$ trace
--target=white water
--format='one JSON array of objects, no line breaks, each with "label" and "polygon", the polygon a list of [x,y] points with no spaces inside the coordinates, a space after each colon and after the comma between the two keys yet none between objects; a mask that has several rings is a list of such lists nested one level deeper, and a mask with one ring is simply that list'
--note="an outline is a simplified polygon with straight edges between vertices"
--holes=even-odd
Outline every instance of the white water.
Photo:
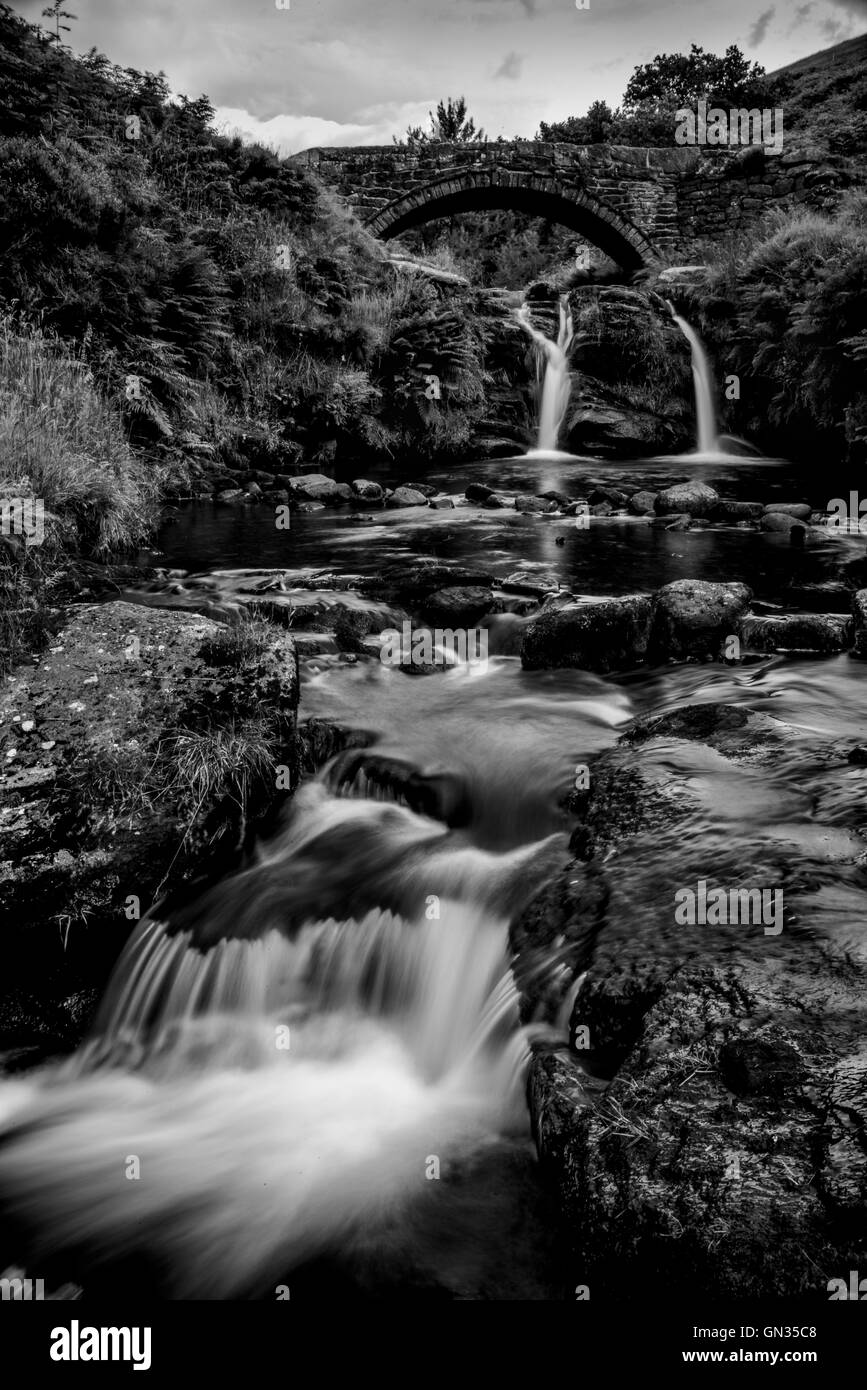
[{"label": "white water", "polygon": [[[162,1294],[176,1298],[274,1297],[277,1284],[310,1259],[369,1251],[404,1256],[408,1230],[432,1204],[443,1220],[441,1183],[429,1178],[433,1158],[447,1179],[501,1135],[527,1133],[522,1081],[529,1048],[508,963],[507,901],[518,902],[546,863],[545,841],[498,854],[453,841],[444,827],[395,803],[334,797],[321,781],[300,789],[287,827],[254,867],[205,894],[171,926],[145,918],[126,948],[104,999],[93,1038],[74,1058],[32,1080],[3,1083],[0,1189],[27,1233],[27,1268],[59,1255],[75,1273],[111,1268],[120,1260],[155,1269]],[[307,914],[310,902],[325,898],[329,876],[344,889],[357,882],[380,906],[323,920]],[[140,1178],[126,1176],[132,1157],[140,1162]],[[550,841],[562,856],[562,835]]]},{"label": "white water", "polygon": [[573,323],[565,296],[559,304],[559,328],[556,342],[548,338],[531,324],[529,305],[523,304],[518,314],[519,321],[535,343],[545,366],[539,415],[537,451],[541,453],[557,453],[559,433],[568,405],[571,389],[568,354],[573,338]]},{"label": "white water", "polygon": [[700,455],[718,455],[722,453],[717,428],[711,371],[709,362],[700,337],[686,320],[676,313],[671,301],[666,301],[673,318],[690,345],[695,394],[697,426],[697,450]]}]

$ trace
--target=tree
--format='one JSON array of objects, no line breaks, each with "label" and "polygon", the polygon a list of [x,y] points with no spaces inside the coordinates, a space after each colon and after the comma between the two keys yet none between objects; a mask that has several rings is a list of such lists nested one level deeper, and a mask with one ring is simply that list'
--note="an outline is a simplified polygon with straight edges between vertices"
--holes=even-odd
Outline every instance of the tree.
[{"label": "tree", "polygon": [[424,144],[445,142],[454,143],[467,143],[484,142],[486,138],[484,130],[476,127],[474,119],[468,116],[466,99],[462,96],[456,99],[448,97],[444,103],[441,99],[437,106],[436,114],[429,112],[430,132],[425,132],[422,126],[408,127],[403,142],[394,137],[394,144],[405,144],[413,148]]},{"label": "tree", "polygon": [[657,103],[661,105],[691,106],[704,97],[713,104],[760,105],[771,96],[771,84],[767,81],[764,68],[749,61],[736,45],[731,45],[723,56],[707,53],[693,42],[689,54],[656,55],[652,63],[637,66],[626,87],[623,103],[625,112],[632,112],[648,103]]},{"label": "tree", "polygon": [[752,63],[732,44],[721,57],[707,52],[693,43],[688,54],[657,55],[651,63],[637,66],[628,82],[622,106],[613,113],[604,101],[594,102],[585,115],[549,125],[541,124],[536,139],[584,144],[607,143],[641,146],[668,146],[673,144],[677,109],[695,106],[703,97],[711,105],[766,107],[783,93],[783,84],[770,82],[760,64]]},{"label": "tree", "polygon": [[555,142],[568,142],[584,144],[607,143],[616,116],[605,101],[594,101],[584,117],[570,117],[565,121],[552,124],[540,123],[537,139]]},{"label": "tree", "polygon": [[61,19],[77,19],[76,15],[62,9],[62,0],[53,0],[52,5],[42,10],[41,15],[54,20],[55,28],[54,36],[49,36],[59,45],[61,32],[71,33],[71,27],[60,23]]}]

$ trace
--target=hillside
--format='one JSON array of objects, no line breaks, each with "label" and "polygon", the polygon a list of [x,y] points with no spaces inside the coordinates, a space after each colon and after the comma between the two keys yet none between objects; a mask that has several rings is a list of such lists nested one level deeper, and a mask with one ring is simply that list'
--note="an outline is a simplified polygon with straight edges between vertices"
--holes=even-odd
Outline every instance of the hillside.
[{"label": "hillside", "polygon": [[832,152],[851,155],[867,153],[867,34],[807,56],[768,75],[782,84],[785,130],[802,132],[827,146]]}]

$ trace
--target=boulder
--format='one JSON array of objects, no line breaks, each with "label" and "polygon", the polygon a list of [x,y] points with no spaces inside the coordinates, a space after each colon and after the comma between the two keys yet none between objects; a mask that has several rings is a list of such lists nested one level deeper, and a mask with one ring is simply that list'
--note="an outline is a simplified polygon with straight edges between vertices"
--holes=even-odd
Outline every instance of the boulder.
[{"label": "boulder", "polygon": [[286,485],[291,497],[300,501],[316,502],[336,504],[343,500],[340,487],[334,480],[321,473],[311,473],[289,479]]},{"label": "boulder", "polygon": [[628,596],[547,608],[526,627],[521,654],[524,669],[554,669],[571,667],[602,672],[628,669],[640,663],[646,654],[651,618],[651,598],[644,595]]},{"label": "boulder", "polygon": [[417,506],[423,506],[427,504],[427,495],[417,489],[400,486],[386,496],[386,506],[390,508],[401,508]]},{"label": "boulder", "polygon": [[365,479],[354,479],[350,485],[353,494],[359,499],[368,504],[384,502],[384,490],[378,483]]},{"label": "boulder", "polygon": [[398,490],[404,490],[418,492],[428,499],[437,495],[439,489],[434,485],[422,482],[413,481],[413,482],[402,484]]},{"label": "boulder", "polygon": [[679,580],[664,586],[654,596],[650,651],[651,659],[656,660],[712,657],[718,660],[723,656],[726,638],[739,632],[740,623],[749,606],[752,596],[746,585],[739,583],[717,583],[701,580]]},{"label": "boulder", "polygon": [[626,493],[619,489],[612,487],[602,487],[596,486],[588,493],[587,500],[591,505],[606,502],[613,508],[622,508],[627,505],[628,497]]},{"label": "boulder", "polygon": [[429,499],[429,505],[432,509],[443,510],[455,509],[455,504],[451,497],[445,496],[440,497],[434,497]]},{"label": "boulder", "polygon": [[220,504],[225,505],[238,505],[243,503],[245,495],[243,489],[236,488],[222,490],[216,494],[215,501]]},{"label": "boulder", "polygon": [[559,510],[556,503],[539,497],[523,494],[518,494],[515,499],[515,509],[520,513],[551,514]]},{"label": "boulder", "polygon": [[465,496],[467,500],[472,502],[483,503],[488,499],[496,495],[494,490],[485,484],[481,483],[470,483],[465,490]]},{"label": "boulder", "polygon": [[803,522],[787,513],[771,511],[764,513],[761,519],[761,530],[770,533],[790,534],[795,529],[805,530]]},{"label": "boulder", "polygon": [[776,513],[790,516],[800,521],[811,522],[812,510],[808,504],[780,503],[770,503],[764,507],[765,514]]},{"label": "boulder", "polygon": [[448,626],[453,623],[463,626],[471,626],[492,608],[493,596],[490,588],[457,586],[436,591],[425,598],[421,608],[422,617],[434,626]]},{"label": "boulder", "polygon": [[687,514],[694,517],[707,517],[720,498],[714,489],[705,483],[694,481],[688,481],[663,490],[656,498],[655,509],[658,514]]},{"label": "boulder", "polygon": [[634,515],[654,514],[655,504],[658,494],[654,492],[646,491],[640,491],[633,494],[628,500],[628,509]]}]

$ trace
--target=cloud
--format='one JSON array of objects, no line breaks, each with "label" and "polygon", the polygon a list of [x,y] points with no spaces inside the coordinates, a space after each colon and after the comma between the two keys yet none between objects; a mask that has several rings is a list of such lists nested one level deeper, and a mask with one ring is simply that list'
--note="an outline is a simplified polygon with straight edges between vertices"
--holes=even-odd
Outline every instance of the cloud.
[{"label": "cloud", "polygon": [[533,15],[537,9],[537,0],[520,0],[520,3],[528,15]]},{"label": "cloud", "polygon": [[856,17],[867,20],[867,0],[831,0],[831,3],[845,10]]},{"label": "cloud", "polygon": [[512,51],[507,54],[494,74],[494,79],[501,79],[516,80],[520,77],[524,59],[519,53]]},{"label": "cloud", "polygon": [[754,23],[750,31],[748,39],[748,43],[750,47],[756,47],[762,43],[766,35],[771,22],[775,14],[775,7],[771,7],[760,14]]},{"label": "cloud", "polygon": [[363,114],[370,119],[353,122],[343,122],[322,118],[316,115],[282,114],[264,120],[243,107],[217,107],[215,123],[219,129],[229,134],[237,132],[249,139],[275,149],[283,156],[320,146],[327,147],[362,145],[390,145],[394,134],[401,136],[409,125],[427,125],[429,103],[414,102],[401,104],[389,103],[369,108]]}]

